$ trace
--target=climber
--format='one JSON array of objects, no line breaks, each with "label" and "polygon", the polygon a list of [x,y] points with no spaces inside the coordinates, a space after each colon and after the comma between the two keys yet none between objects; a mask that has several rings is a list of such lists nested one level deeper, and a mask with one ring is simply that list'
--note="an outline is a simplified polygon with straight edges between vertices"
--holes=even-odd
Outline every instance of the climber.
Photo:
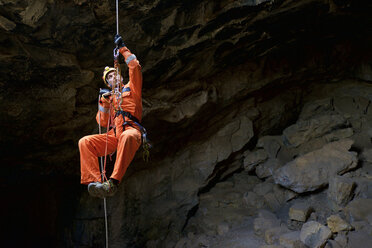
[{"label": "climber", "polygon": [[[81,167],[81,184],[88,185],[88,191],[91,196],[103,198],[114,195],[118,186],[141,143],[141,127],[140,123],[142,116],[142,78],[141,67],[136,57],[125,45],[120,35],[116,35],[114,41],[120,53],[124,58],[126,63],[129,68],[129,82],[123,86],[123,79],[120,74],[120,83],[122,87],[122,91],[119,98],[108,91],[103,94],[99,102],[99,108],[96,117],[97,122],[103,127],[110,125],[110,129],[107,134],[98,134],[85,136],[79,140],[80,159]],[[98,157],[113,153],[117,152],[114,168],[109,180],[102,182],[98,161]],[[103,73],[103,81],[108,87],[113,88],[116,80],[116,68],[106,67]]]}]

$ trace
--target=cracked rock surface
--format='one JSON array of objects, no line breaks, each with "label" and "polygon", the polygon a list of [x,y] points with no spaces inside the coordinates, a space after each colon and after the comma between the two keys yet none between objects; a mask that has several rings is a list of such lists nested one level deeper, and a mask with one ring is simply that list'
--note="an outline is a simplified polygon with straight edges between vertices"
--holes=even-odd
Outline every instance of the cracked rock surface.
[{"label": "cracked rock surface", "polygon": [[[143,123],[154,146],[149,163],[142,162],[141,150],[137,154],[115,196],[108,201],[110,247],[243,247],[302,247],[306,245],[332,247],[363,247],[359,242],[371,242],[372,152],[372,88],[371,9],[371,1],[312,0],[200,1],[125,1],[120,1],[120,32],[126,44],[140,61],[143,71]],[[0,100],[2,177],[0,188],[7,203],[2,205],[7,231],[3,233],[7,247],[102,247],[105,241],[102,201],[88,197],[85,187],[79,185],[79,158],[77,142],[82,136],[98,132],[95,116],[99,88],[103,87],[101,76],[104,67],[112,64],[113,37],[116,31],[115,1],[7,0],[0,2]],[[291,206],[308,206],[300,219],[288,217]],[[300,233],[315,222],[320,232],[313,232],[316,238],[301,238]],[[335,223],[336,217],[347,223],[347,228],[327,227],[329,218]],[[124,79],[129,79],[123,63]]]}]

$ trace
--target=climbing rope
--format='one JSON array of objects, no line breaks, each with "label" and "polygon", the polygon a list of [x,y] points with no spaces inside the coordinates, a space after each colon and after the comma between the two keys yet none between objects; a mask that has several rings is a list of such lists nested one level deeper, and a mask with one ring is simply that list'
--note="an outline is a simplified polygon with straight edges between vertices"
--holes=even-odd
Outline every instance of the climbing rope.
[{"label": "climbing rope", "polygon": [[[104,204],[104,208],[105,222],[106,240],[106,248],[108,248],[108,228],[107,207],[106,198],[105,196],[103,200]],[[105,178],[107,179],[105,173],[105,166],[103,162],[103,157],[100,157],[101,164],[100,162],[100,164],[102,173],[101,174],[102,182],[104,182]],[[101,127],[101,111],[99,111],[99,134],[102,134]],[[106,165],[107,142],[106,140],[106,146],[105,159],[105,163]],[[99,107],[100,95],[98,97],[98,109]],[[107,139],[107,136],[106,137]]]},{"label": "climbing rope", "polygon": [[[119,104],[121,110],[122,97],[121,99],[121,96],[120,71],[120,66],[118,62],[119,51],[117,47],[114,50],[114,63],[116,71],[115,83],[112,88],[112,90],[118,101],[120,98]],[[106,132],[106,145],[105,150],[104,161],[103,162],[103,157],[100,158],[101,172],[101,176],[102,182],[107,181],[106,172],[107,153],[108,145],[108,133],[110,125],[111,117],[111,103],[110,101],[109,116]],[[105,196],[103,200],[104,202],[105,227],[106,241],[106,248],[109,248],[108,241],[108,226],[107,209],[107,205],[106,198]],[[119,33],[119,17],[118,13],[119,11],[118,0],[116,0],[116,30],[118,35]],[[101,113],[99,110],[99,134],[102,134],[101,127]],[[99,101],[101,97],[99,94],[98,101],[98,109],[100,105]]]}]

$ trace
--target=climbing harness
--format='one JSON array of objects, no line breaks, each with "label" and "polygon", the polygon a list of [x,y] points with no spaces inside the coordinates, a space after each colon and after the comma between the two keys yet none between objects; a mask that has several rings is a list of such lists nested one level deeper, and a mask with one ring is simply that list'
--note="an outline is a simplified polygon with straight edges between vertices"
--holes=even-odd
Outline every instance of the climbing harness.
[{"label": "climbing harness", "polygon": [[[115,73],[114,82],[111,86],[111,90],[100,89],[98,100],[98,107],[100,107],[100,100],[102,96],[105,98],[110,95],[116,100],[116,107],[112,105],[113,100],[110,100],[109,117],[107,125],[106,134],[106,142],[104,160],[102,156],[100,159],[101,163],[101,175],[102,183],[107,181],[106,173],[106,169],[108,142],[108,133],[112,124],[117,116],[122,115],[123,121],[123,130],[125,130],[126,125],[134,126],[132,124],[136,125],[139,129],[142,135],[141,135],[143,151],[143,160],[147,162],[149,158],[149,149],[152,147],[147,137],[147,132],[145,128],[141,125],[139,120],[136,117],[122,109],[122,104],[123,100],[122,93],[130,91],[130,87],[123,87],[121,75],[121,71],[119,61],[119,45],[117,45],[113,51]],[[109,248],[108,241],[108,224],[107,211],[106,196],[103,200],[104,200],[105,227],[106,235],[106,248]],[[118,0],[116,0],[116,35],[120,37],[119,34],[119,9]],[[102,134],[101,129],[101,111],[99,111],[99,134]],[[111,117],[111,110],[115,110],[115,115]],[[125,117],[127,117],[131,122],[126,121]],[[116,127],[113,124],[114,132]],[[128,63],[130,61],[125,61]]]},{"label": "climbing harness", "polygon": [[149,150],[152,146],[150,142],[147,137],[147,132],[145,128],[141,125],[139,120],[134,116],[128,112],[121,110],[120,110],[115,113],[115,118],[120,115],[122,116],[124,122],[123,125],[123,129],[125,129],[125,125],[129,125],[133,127],[129,122],[125,121],[125,117],[129,118],[134,124],[138,126],[142,135],[141,136],[143,150],[143,160],[146,162],[148,162],[149,156]]}]

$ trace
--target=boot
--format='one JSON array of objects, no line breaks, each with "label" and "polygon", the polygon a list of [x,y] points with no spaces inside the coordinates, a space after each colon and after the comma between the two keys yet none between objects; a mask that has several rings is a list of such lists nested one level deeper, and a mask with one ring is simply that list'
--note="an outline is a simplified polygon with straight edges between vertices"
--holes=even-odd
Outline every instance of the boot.
[{"label": "boot", "polygon": [[117,185],[114,183],[112,179],[109,179],[109,180],[103,183],[98,182],[89,184],[88,187],[88,192],[89,192],[91,196],[96,197],[103,198],[107,197],[112,196],[116,193],[117,189]]}]

